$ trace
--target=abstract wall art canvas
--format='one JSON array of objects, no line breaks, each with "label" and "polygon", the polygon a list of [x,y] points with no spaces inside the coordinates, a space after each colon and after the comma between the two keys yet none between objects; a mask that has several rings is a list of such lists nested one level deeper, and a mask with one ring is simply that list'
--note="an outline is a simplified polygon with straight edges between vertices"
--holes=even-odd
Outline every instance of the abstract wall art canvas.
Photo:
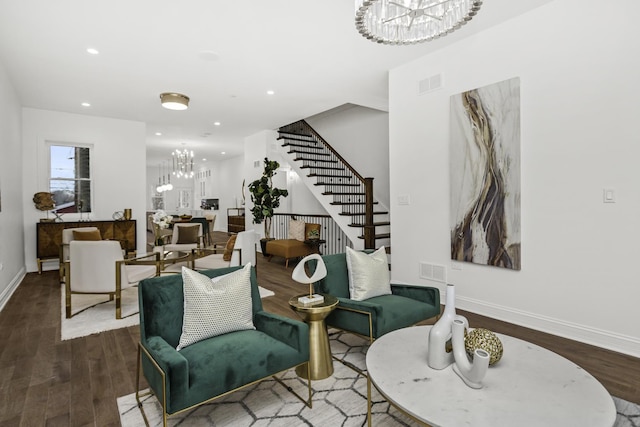
[{"label": "abstract wall art canvas", "polygon": [[518,77],[452,96],[450,106],[451,117],[450,126],[450,203],[451,259],[516,270],[521,269],[520,160],[520,82]]}]

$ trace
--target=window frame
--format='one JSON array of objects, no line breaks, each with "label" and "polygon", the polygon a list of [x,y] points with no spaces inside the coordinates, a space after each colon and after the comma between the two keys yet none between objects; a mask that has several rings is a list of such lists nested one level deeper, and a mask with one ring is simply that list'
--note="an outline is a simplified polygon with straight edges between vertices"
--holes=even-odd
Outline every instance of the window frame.
[{"label": "window frame", "polygon": [[[93,144],[89,144],[61,141],[46,141],[47,153],[47,168],[48,172],[47,179],[47,188],[51,193],[51,185],[53,181],[63,181],[88,183],[89,189],[89,209],[76,210],[75,212],[68,212],[67,215],[79,215],[81,219],[83,214],[90,214],[95,211],[94,202],[94,186],[93,171],[94,167],[93,162],[94,152],[94,148]],[[76,178],[53,177],[52,152],[52,147],[84,148],[88,149],[89,160],[88,164],[89,164],[88,178],[77,178],[78,172],[74,171]],[[57,205],[54,210],[58,209]],[[77,188],[76,184],[73,188]]]}]

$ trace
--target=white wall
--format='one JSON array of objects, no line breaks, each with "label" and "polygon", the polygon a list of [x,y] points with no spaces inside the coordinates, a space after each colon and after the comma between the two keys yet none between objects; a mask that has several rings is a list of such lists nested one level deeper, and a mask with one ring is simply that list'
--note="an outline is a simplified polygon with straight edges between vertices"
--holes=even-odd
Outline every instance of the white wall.
[{"label": "white wall", "polygon": [[[640,288],[635,267],[640,231],[640,186],[638,114],[638,77],[640,73],[640,28],[633,22],[640,13],[640,3],[633,0],[614,0],[604,8],[599,3],[574,0],[558,0],[390,72],[390,158],[392,214],[392,276],[397,280],[445,288],[442,284],[418,278],[419,261],[447,266],[448,282],[456,285],[458,307],[640,357]],[[450,261],[449,214],[449,96],[518,76],[521,80],[522,271],[515,271]],[[438,91],[417,97],[417,81],[441,73],[446,87]],[[603,204],[603,188],[616,189],[616,204]],[[397,196],[409,193],[412,205],[398,206]]]},{"label": "white wall", "polygon": [[385,206],[389,206],[389,127],[388,114],[385,112],[355,105],[336,108],[334,113],[329,112],[305,119],[340,155],[364,177],[374,177],[374,197]]},{"label": "white wall", "polygon": [[2,153],[0,157],[0,201],[1,205],[0,216],[0,310],[4,307],[9,298],[24,276],[25,272],[25,258],[22,249],[24,245],[23,226],[22,188],[21,157],[21,106],[14,88],[8,78],[3,66],[0,63],[0,149]]},{"label": "white wall", "polygon": [[[31,199],[33,194],[39,191],[48,191],[48,156],[46,141],[54,141],[94,145],[91,160],[93,188],[93,211],[89,217],[93,220],[111,220],[114,212],[128,208],[132,209],[133,219],[137,220],[137,249],[143,253],[146,249],[146,169],[145,124],[141,122],[129,121],[27,108],[22,109],[22,164],[25,254],[28,271],[36,271],[36,224],[44,213],[36,209]],[[66,214],[62,219],[70,221],[78,218],[78,214]],[[45,264],[45,269],[57,268],[57,262]]]}]

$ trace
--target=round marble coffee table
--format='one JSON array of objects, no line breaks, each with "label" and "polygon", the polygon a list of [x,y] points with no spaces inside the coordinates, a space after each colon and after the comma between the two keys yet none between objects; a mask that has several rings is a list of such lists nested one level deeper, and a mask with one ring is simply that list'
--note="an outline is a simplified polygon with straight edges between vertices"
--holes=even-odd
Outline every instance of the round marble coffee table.
[{"label": "round marble coffee table", "polygon": [[417,326],[399,330],[386,334],[374,342],[367,352],[366,361],[369,379],[387,400],[411,416],[432,426],[531,426],[560,427],[605,426],[610,427],[615,423],[616,412],[613,400],[607,391],[594,377],[579,366],[557,354],[531,343],[508,336],[497,334],[503,343],[504,351],[502,359],[490,368],[483,381],[484,387],[480,389],[469,388],[453,371],[451,366],[441,370],[432,370],[427,363],[427,351],[429,330],[432,326]]}]

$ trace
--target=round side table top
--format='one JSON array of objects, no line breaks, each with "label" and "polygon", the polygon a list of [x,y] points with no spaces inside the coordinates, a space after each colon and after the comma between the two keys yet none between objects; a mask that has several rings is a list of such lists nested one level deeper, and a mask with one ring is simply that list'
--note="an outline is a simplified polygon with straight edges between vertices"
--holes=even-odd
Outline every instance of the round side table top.
[{"label": "round side table top", "polygon": [[324,301],[319,303],[309,304],[303,304],[298,301],[298,298],[304,296],[308,296],[308,294],[302,294],[290,298],[289,304],[293,310],[301,312],[329,312],[335,308],[338,303],[338,299],[332,295],[324,294],[318,294],[324,296]]},{"label": "round side table top", "polygon": [[382,395],[409,414],[424,422],[437,426],[449,426],[468,425],[476,427],[487,426],[592,426],[610,427],[615,423],[616,412],[613,400],[605,388],[590,374],[579,366],[559,355],[537,345],[509,336],[498,334],[504,348],[503,358],[490,368],[482,382],[484,386],[480,389],[471,389],[454,373],[451,366],[441,370],[431,369],[427,363],[428,334],[431,326],[417,326],[402,329],[386,334],[374,342],[369,349],[366,356],[367,369],[371,380]]}]

